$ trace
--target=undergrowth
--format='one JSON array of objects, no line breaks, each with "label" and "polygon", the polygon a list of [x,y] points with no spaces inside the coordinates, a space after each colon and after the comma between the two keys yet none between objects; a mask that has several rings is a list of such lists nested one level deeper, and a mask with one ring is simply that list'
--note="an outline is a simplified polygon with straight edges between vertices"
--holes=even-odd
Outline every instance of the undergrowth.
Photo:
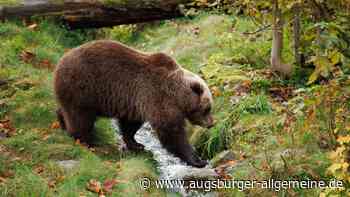
[{"label": "undergrowth", "polygon": [[[112,179],[121,181],[113,189],[113,195],[132,196],[148,195],[162,196],[166,195],[164,191],[156,190],[144,191],[138,189],[137,180],[143,176],[158,178],[154,162],[149,154],[138,154],[122,153],[117,150],[114,131],[106,118],[97,122],[96,148],[89,149],[75,142],[55,125],[55,104],[52,89],[52,69],[64,52],[87,41],[95,39],[113,39],[146,52],[165,52],[174,58],[184,67],[200,75],[208,82],[215,100],[213,112],[217,123],[210,130],[192,127],[190,141],[204,158],[211,159],[223,150],[231,150],[236,156],[234,163],[238,163],[230,173],[235,179],[264,180],[271,178],[290,180],[297,179],[329,180],[335,177],[345,181],[347,168],[344,161],[347,157],[348,133],[349,94],[347,86],[348,78],[344,77],[343,81],[334,85],[322,85],[306,86],[301,78],[286,80],[277,77],[268,70],[268,59],[270,51],[271,31],[267,29],[257,34],[245,33],[255,31],[256,25],[248,18],[207,13],[203,13],[193,19],[181,19],[146,25],[121,26],[87,31],[68,31],[52,20],[34,19],[38,25],[37,29],[31,29],[17,21],[8,21],[0,25],[0,80],[5,82],[0,87],[0,120],[7,120],[5,130],[10,137],[0,139],[0,177],[5,177],[5,182],[0,182],[0,196],[73,196],[78,194],[91,196],[95,194],[86,190],[86,185],[92,178],[102,182]],[[323,191],[319,188],[307,190],[292,189],[280,191],[266,190],[256,188],[245,191],[229,190],[220,191],[222,195],[239,196],[317,196]],[[71,160],[79,161],[79,165],[71,171],[65,171],[56,161]],[[285,61],[292,60],[290,35],[286,35],[284,40],[287,50],[283,52]],[[334,164],[329,160],[328,153],[332,153]]]}]

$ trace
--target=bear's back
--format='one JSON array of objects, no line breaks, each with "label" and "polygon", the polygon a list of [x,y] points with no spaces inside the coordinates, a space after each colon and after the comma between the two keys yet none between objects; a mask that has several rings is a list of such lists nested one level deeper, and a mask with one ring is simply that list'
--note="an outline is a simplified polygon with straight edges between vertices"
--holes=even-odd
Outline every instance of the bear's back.
[{"label": "bear's back", "polygon": [[[128,47],[120,43],[115,41],[103,40],[98,40],[87,43],[73,49],[65,54],[62,58],[58,64],[56,69],[59,69],[63,67],[85,67],[83,68],[78,68],[86,70],[91,67],[97,71],[100,69],[111,69],[111,67],[122,67],[119,69],[123,70],[127,69],[130,71],[136,71],[162,73],[167,74],[179,68],[177,64],[172,58],[167,55],[163,53],[146,54]],[[115,70],[119,68],[113,68]]]}]

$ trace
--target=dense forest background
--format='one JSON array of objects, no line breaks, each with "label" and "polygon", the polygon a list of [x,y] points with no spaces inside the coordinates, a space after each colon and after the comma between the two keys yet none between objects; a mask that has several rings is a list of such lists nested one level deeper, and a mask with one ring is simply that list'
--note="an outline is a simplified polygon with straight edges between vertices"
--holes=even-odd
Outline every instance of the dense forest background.
[{"label": "dense forest background", "polygon": [[[228,150],[233,157],[216,166],[224,178],[251,180],[277,179],[282,180],[330,180],[335,179],[343,181],[345,187],[338,189],[292,189],[277,191],[257,188],[241,191],[231,189],[218,191],[221,196],[350,196],[350,190],[350,30],[350,0],[271,0],[267,1],[239,0],[195,0],[188,2],[182,2],[176,8],[182,14],[169,17],[175,19],[133,24],[126,24],[110,27],[69,29],[59,16],[43,16],[3,17],[0,26],[0,196],[98,196],[92,189],[87,188],[92,179],[103,184],[107,196],[156,196],[177,195],[164,190],[155,189],[143,190],[138,187],[138,180],[142,177],[158,178],[157,164],[149,153],[123,153],[116,148],[115,133],[108,119],[101,119],[97,122],[96,147],[88,148],[73,140],[59,128],[55,115],[56,104],[52,88],[52,72],[58,60],[67,51],[88,41],[99,39],[113,39],[145,52],[165,52],[174,58],[184,67],[202,76],[209,85],[215,99],[214,112],[216,125],[210,129],[189,126],[189,139],[203,158],[217,162]],[[15,7],[21,4],[14,0],[0,0],[0,6]],[[78,165],[68,170],[59,164],[63,161],[72,161]],[[113,7],[117,1],[104,1]],[[230,172],[221,168],[230,165]]]}]

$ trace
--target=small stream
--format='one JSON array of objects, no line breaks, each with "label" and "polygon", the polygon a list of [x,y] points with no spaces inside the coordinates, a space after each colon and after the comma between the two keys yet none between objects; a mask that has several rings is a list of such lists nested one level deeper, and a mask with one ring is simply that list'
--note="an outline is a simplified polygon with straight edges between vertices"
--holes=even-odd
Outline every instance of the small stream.
[{"label": "small stream", "polygon": [[[216,174],[214,170],[208,165],[204,168],[197,168],[187,165],[178,158],[170,154],[161,146],[160,142],[153,131],[150,125],[147,123],[142,126],[142,128],[136,133],[135,137],[136,141],[144,145],[145,146],[145,150],[149,151],[153,154],[153,158],[157,161],[158,165],[157,167],[160,173],[159,179],[166,180],[181,180],[185,177],[192,174],[203,174],[204,177],[207,174]],[[174,188],[168,191],[171,192],[179,192],[182,196],[187,197],[195,196],[208,197],[214,197],[218,194],[214,192],[205,193],[201,193],[197,191],[187,191],[182,188]],[[112,124],[118,131],[117,121],[113,119]],[[121,140],[121,136],[119,135],[117,140]]]}]

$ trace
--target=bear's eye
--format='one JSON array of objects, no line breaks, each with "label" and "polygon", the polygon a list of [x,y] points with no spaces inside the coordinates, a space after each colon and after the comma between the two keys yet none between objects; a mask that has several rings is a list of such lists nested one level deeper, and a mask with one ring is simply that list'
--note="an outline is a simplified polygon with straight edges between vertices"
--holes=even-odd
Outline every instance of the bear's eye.
[{"label": "bear's eye", "polygon": [[191,88],[193,91],[194,92],[198,95],[201,95],[203,92],[203,90],[200,84],[198,83],[192,83],[191,86]]}]

